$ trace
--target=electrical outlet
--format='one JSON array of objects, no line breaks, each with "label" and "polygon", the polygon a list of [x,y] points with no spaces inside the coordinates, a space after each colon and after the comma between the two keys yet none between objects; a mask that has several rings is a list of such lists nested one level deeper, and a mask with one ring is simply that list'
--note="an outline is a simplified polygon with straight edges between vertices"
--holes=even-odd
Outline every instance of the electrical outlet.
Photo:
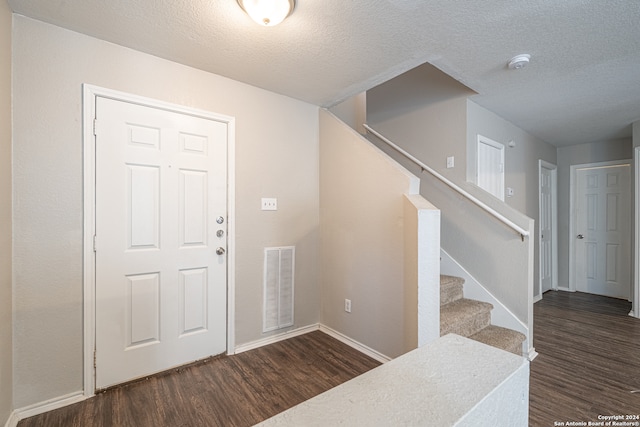
[{"label": "electrical outlet", "polygon": [[277,211],[277,198],[262,198],[261,201],[261,209],[264,211]]},{"label": "electrical outlet", "polygon": [[347,313],[351,313],[351,300],[349,299],[345,299],[345,310]]}]

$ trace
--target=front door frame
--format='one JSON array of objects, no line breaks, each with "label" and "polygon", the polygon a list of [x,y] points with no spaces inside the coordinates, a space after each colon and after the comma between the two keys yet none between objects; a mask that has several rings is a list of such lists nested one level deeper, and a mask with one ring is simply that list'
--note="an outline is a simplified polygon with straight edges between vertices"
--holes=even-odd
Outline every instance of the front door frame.
[{"label": "front door frame", "polygon": [[[577,183],[577,170],[587,168],[612,166],[628,164],[632,169],[633,165],[632,160],[628,159],[572,165],[570,167],[570,201],[569,220],[570,220],[569,229],[569,291],[576,292],[577,288],[576,283],[576,275],[575,270],[576,266],[575,249],[575,237],[577,234],[576,225],[577,193],[576,189]],[[632,290],[634,284],[630,284]],[[633,219],[630,224],[634,224]],[[634,300],[633,305],[636,305]],[[632,249],[633,252],[633,244]]]},{"label": "front door frame", "polygon": [[228,116],[108,89],[83,83],[83,194],[84,198],[83,217],[83,299],[83,385],[85,398],[95,394],[95,309],[95,251],[94,253],[96,184],[95,173],[96,158],[95,145],[94,120],[96,113],[96,97],[104,97],[154,108],[225,122],[228,126],[227,155],[227,266],[227,354],[233,354],[235,350],[235,228],[235,118]]},{"label": "front door frame", "polygon": [[[557,200],[557,165],[539,159],[538,183],[539,205],[539,219],[542,218],[542,186],[541,177],[543,168],[551,171],[551,201],[552,233],[551,240],[552,252],[551,259],[552,263],[551,270],[552,290],[558,290],[558,249],[557,225],[558,221]],[[542,289],[542,230],[538,226],[538,248],[539,274],[538,287],[539,295],[534,300],[535,303],[543,298]]]}]

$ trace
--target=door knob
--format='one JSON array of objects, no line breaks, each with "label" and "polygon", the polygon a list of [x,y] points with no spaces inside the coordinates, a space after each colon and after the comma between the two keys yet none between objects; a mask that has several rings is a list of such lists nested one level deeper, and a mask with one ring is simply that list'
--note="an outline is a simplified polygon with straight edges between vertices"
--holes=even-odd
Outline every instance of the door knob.
[{"label": "door knob", "polygon": [[218,255],[222,255],[225,254],[225,249],[221,247],[218,247],[216,250],[216,254]]},{"label": "door knob", "polygon": [[579,239],[584,239],[584,238],[583,234],[578,234],[577,237]]}]

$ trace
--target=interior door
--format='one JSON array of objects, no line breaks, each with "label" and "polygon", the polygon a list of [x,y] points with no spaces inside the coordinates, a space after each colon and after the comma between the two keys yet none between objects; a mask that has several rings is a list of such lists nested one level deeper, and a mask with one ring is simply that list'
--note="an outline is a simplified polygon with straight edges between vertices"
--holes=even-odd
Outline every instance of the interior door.
[{"label": "interior door", "polygon": [[227,269],[225,256],[227,199],[227,123],[102,97],[98,97],[96,104],[96,388],[100,389],[223,352],[226,348]]},{"label": "interior door", "polygon": [[498,198],[504,201],[504,145],[485,137],[478,135],[477,146],[477,185],[481,188]]},{"label": "interior door", "polygon": [[630,164],[581,168],[576,170],[576,208],[574,221],[575,226],[575,267],[576,289],[580,291],[613,297],[629,299],[631,286],[630,243],[631,238],[630,217],[631,213],[630,198]]},{"label": "interior door", "polygon": [[553,170],[540,166],[540,217],[539,221],[540,233],[540,272],[541,292],[543,293],[553,288],[553,265],[554,261],[553,244],[553,229],[554,225],[553,206]]}]

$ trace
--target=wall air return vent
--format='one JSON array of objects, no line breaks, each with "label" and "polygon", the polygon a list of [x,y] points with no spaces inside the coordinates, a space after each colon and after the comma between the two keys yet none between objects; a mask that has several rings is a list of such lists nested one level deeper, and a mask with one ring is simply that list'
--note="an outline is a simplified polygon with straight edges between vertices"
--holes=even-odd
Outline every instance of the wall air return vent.
[{"label": "wall air return vent", "polygon": [[271,331],[291,326],[294,324],[294,280],[295,246],[279,247],[265,248],[264,255],[263,327],[263,332]]}]

